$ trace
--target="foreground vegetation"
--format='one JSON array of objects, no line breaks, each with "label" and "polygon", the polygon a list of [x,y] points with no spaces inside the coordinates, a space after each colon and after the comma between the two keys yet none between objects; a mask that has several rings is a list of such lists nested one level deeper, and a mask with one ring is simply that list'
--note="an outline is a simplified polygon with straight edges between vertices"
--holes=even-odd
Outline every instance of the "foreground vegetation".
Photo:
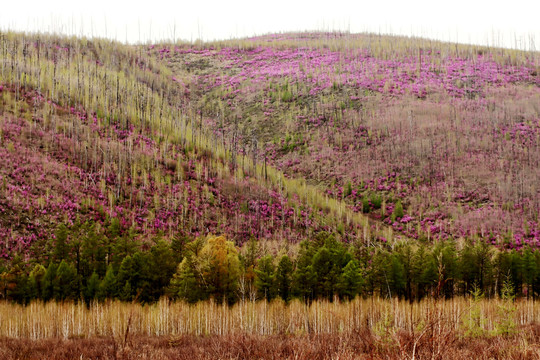
[{"label": "foreground vegetation", "polygon": [[437,300],[427,299],[413,303],[406,301],[382,299],[376,297],[365,299],[359,298],[349,301],[334,301],[320,300],[308,304],[296,300],[286,305],[283,301],[243,301],[229,307],[212,301],[205,301],[191,304],[163,299],[153,304],[144,305],[118,301],[96,302],[89,305],[78,303],[33,302],[27,306],[13,304],[5,302],[0,303],[0,336],[33,339],[114,336],[118,338],[127,335],[155,336],[194,335],[233,335],[238,334],[269,335],[284,334],[295,335],[332,333],[336,334],[349,333],[369,328],[382,337],[391,337],[402,330],[420,334],[435,326],[438,331],[455,331],[463,336],[511,335],[521,327],[540,323],[540,303],[531,301],[514,301],[510,299],[485,299],[473,296],[469,298],[458,298],[451,300]]},{"label": "foreground vegetation", "polygon": [[242,302],[230,307],[208,302],[201,302],[195,305],[164,300],[152,305],[144,306],[119,302],[95,303],[88,307],[83,304],[65,303],[33,303],[28,306],[0,303],[0,354],[3,359],[68,358],[125,358],[180,359],[184,358],[205,359],[253,358],[266,359],[325,359],[332,358],[353,359],[384,358],[389,359],[422,358],[449,359],[482,358],[531,359],[540,355],[539,305],[531,301],[460,299],[449,301],[425,300],[418,303],[372,298],[341,302],[316,301],[310,305],[297,301],[286,305],[280,301]]},{"label": "foreground vegetation", "polygon": [[64,360],[79,358],[88,359],[143,359],[162,360],[167,359],[206,360],[253,359],[279,359],[318,360],[329,359],[360,360],[385,359],[389,360],[416,359],[464,360],[473,359],[537,359],[539,355],[538,343],[540,339],[540,331],[537,326],[523,328],[519,335],[505,338],[495,337],[485,337],[472,340],[459,338],[455,333],[445,334],[445,341],[440,345],[433,341],[439,339],[425,336],[417,341],[408,331],[402,331],[390,342],[381,339],[368,330],[364,330],[345,335],[330,334],[309,336],[295,336],[279,335],[267,336],[253,335],[154,337],[137,336],[129,338],[126,343],[119,342],[112,338],[74,339],[51,339],[34,341],[26,339],[0,339],[0,356],[7,360],[29,359],[34,360],[46,358]]}]

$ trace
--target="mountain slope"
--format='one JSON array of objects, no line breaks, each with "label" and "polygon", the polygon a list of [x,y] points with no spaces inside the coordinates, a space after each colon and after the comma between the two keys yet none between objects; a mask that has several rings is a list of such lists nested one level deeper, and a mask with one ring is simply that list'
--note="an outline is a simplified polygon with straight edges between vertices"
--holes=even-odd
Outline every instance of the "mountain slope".
[{"label": "mountain slope", "polygon": [[277,35],[194,46],[152,46],[146,49],[156,60],[167,65],[201,117],[200,126],[209,128],[225,142],[236,144],[232,152],[247,153],[257,161],[271,164],[291,178],[299,177],[320,188],[333,198],[346,201],[353,212],[366,214],[378,224],[385,223],[399,234],[418,239],[481,238],[500,245],[519,248],[525,244],[536,246],[540,237],[538,218],[540,203],[538,181],[540,118],[539,54],[433,42],[425,40],[342,34],[300,34]]},{"label": "mountain slope", "polygon": [[0,242],[4,258],[19,253],[36,258],[49,244],[59,223],[73,226],[87,222],[94,224],[104,236],[149,239],[224,233],[240,244],[251,238],[296,242],[322,230],[337,232],[344,241],[390,241],[395,239],[480,238],[505,246],[535,245],[540,237],[538,221],[538,137],[540,126],[540,85],[538,54],[429,42],[425,40],[343,34],[286,34],[207,44],[160,44],[153,46],[128,46],[111,41],[0,33],[0,81],[1,155]]},{"label": "mountain slope", "polygon": [[[231,146],[220,141],[206,130],[199,127],[185,92],[175,81],[168,69],[150,57],[140,48],[105,41],[24,35],[9,33],[0,36],[2,47],[0,89],[2,197],[0,223],[3,258],[24,252],[28,257],[37,257],[51,242],[56,228],[63,223],[70,227],[90,222],[106,237],[129,236],[146,241],[153,238],[182,236],[195,237],[211,233],[224,233],[240,244],[251,238],[282,240],[296,242],[319,230],[330,230],[343,225],[341,218],[329,217],[322,210],[332,213],[328,206],[315,205],[300,181],[287,180],[277,171],[231,151]],[[360,225],[351,221],[347,225],[350,230]],[[294,185],[300,187],[298,192],[286,189]],[[345,206],[329,201],[337,208]]]}]

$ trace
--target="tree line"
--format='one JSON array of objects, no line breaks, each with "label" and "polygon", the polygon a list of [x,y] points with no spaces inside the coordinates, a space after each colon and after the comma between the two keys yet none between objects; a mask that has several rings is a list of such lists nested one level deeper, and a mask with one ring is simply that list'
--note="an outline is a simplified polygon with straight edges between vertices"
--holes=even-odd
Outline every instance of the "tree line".
[{"label": "tree line", "polygon": [[351,299],[357,296],[396,297],[413,301],[427,297],[450,298],[480,292],[489,297],[499,296],[505,284],[510,284],[513,292],[519,297],[536,298],[540,295],[540,252],[530,248],[515,250],[500,250],[485,242],[468,240],[427,243],[422,242],[370,243],[343,243],[333,234],[321,232],[295,246],[295,250],[287,251],[285,246],[278,254],[263,250],[259,243],[253,240],[239,247],[224,236],[213,236],[194,238],[178,235],[169,241],[159,237],[145,243],[138,242],[133,231],[122,232],[118,219],[112,219],[107,227],[91,223],[58,226],[54,239],[38,247],[47,249],[38,255],[24,257],[20,255],[0,262],[0,298],[25,304],[36,299],[47,301],[83,301],[87,303],[109,299],[119,299],[124,301],[153,302],[164,296],[193,303],[211,298],[219,302],[234,303],[240,300],[281,299],[286,302],[294,298],[310,301],[317,299]]}]

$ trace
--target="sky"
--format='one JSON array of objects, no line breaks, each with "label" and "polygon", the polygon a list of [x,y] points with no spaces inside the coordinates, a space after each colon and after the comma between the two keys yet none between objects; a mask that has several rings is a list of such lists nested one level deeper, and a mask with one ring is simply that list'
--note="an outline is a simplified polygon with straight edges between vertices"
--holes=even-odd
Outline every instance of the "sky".
[{"label": "sky", "polygon": [[262,2],[254,0],[224,0],[220,1],[198,0],[138,0],[126,1],[104,0],[0,0],[0,29],[34,32],[50,32],[91,37],[105,37],[125,42],[136,43],[155,42],[161,40],[216,40],[292,31],[334,31],[367,32],[424,37],[446,41],[535,50],[540,50],[540,0],[450,0],[369,0],[346,1],[342,0],[274,0]]}]

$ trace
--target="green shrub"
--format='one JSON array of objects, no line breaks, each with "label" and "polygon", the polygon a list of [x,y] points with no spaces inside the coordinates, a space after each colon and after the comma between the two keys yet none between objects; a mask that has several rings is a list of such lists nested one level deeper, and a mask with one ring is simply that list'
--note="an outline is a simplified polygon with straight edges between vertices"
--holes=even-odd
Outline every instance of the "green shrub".
[{"label": "green shrub", "polygon": [[374,193],[371,198],[371,204],[374,209],[380,209],[382,205],[382,197],[379,195],[375,195]]},{"label": "green shrub", "polygon": [[397,219],[401,219],[404,215],[404,213],[402,205],[400,201],[398,201],[395,206],[392,215],[392,221],[394,221]]},{"label": "green shrub", "polygon": [[477,338],[484,336],[486,332],[485,327],[487,319],[484,317],[480,308],[480,302],[483,298],[483,294],[481,290],[477,285],[471,292],[471,304],[468,315],[463,321],[464,333],[465,337]]},{"label": "green shrub", "polygon": [[368,198],[367,197],[363,197],[362,202],[362,212],[365,213],[369,213],[371,209],[370,203]]},{"label": "green shrub", "polygon": [[281,101],[284,102],[289,102],[291,101],[293,97],[292,93],[288,90],[284,91],[281,97]]},{"label": "green shrub", "polygon": [[502,304],[498,305],[498,318],[495,323],[494,335],[498,335],[507,336],[515,334],[517,326],[514,317],[516,311],[516,307],[514,303],[515,296],[513,286],[510,277],[508,276],[503,283],[501,291],[501,296]]}]

